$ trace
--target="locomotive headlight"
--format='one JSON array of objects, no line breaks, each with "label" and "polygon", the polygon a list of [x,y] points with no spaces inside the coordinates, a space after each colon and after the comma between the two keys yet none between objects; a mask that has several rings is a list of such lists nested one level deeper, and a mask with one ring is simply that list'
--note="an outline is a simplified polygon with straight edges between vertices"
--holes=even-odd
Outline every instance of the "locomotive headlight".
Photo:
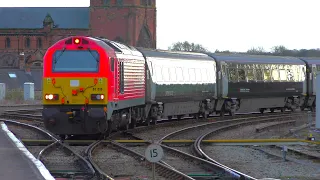
[{"label": "locomotive headlight", "polygon": [[48,96],[49,100],[52,100],[53,99],[53,95],[51,94]]},{"label": "locomotive headlight", "polygon": [[104,99],[104,95],[102,94],[92,94],[91,97],[92,100],[103,100]]},{"label": "locomotive headlight", "polygon": [[58,100],[59,99],[59,95],[57,94],[46,94],[45,97],[46,100]]}]

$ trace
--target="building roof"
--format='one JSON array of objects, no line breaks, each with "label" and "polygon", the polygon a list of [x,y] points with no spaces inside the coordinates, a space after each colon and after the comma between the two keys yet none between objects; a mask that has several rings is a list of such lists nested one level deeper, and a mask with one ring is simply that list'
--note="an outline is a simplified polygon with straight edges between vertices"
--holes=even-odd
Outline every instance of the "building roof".
[{"label": "building roof", "polygon": [[48,14],[52,17],[55,25],[58,25],[59,28],[89,28],[89,17],[90,9],[87,7],[0,7],[0,28],[30,28],[34,29],[43,27],[43,22]]},{"label": "building roof", "polygon": [[0,69],[0,83],[4,83],[6,84],[6,88],[10,90],[15,89],[23,89],[24,87],[24,83],[29,82],[35,83],[34,84],[34,89],[37,91],[41,90],[42,86],[42,78],[43,70],[41,69],[31,69],[31,74],[27,74],[24,70],[16,69]]}]

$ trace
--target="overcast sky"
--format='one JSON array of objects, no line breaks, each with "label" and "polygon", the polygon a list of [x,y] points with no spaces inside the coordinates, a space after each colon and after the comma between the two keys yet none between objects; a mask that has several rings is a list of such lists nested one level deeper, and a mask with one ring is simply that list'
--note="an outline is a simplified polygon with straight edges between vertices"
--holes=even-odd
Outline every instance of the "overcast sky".
[{"label": "overcast sky", "polygon": [[[173,43],[177,41],[188,41],[201,44],[209,50],[213,51],[217,49],[222,50],[241,51],[245,51],[255,46],[263,46],[268,52],[273,45],[283,45],[290,49],[303,49],[320,48],[320,27],[319,23],[320,11],[320,0],[157,0],[157,48],[166,49]],[[0,7],[88,7],[91,0],[0,0]]]}]

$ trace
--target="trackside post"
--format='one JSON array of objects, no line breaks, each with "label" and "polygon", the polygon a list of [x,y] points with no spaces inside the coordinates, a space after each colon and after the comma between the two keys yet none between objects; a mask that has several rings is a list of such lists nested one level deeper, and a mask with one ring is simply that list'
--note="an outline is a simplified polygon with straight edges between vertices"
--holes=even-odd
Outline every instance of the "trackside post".
[{"label": "trackside post", "polygon": [[320,101],[320,97],[319,99],[320,95],[320,74],[318,73],[317,72],[316,81],[316,129],[320,129],[320,105],[319,107]]},{"label": "trackside post", "polygon": [[155,180],[155,163],[160,161],[162,158],[164,154],[163,152],[163,148],[159,145],[155,143],[152,143],[152,144],[148,146],[145,152],[145,157],[148,161],[152,163],[152,168],[153,180]]}]

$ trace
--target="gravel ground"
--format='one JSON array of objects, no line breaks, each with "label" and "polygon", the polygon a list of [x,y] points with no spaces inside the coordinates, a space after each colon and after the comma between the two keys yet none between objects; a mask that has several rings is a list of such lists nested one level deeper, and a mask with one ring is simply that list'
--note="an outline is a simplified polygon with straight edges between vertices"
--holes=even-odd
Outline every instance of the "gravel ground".
[{"label": "gravel ground", "polygon": [[[294,180],[299,179],[320,179],[320,164],[299,156],[295,156],[291,154],[287,154],[288,160],[290,161],[283,162],[282,155],[280,149],[271,148],[267,146],[257,147],[227,146],[218,146],[202,145],[203,150],[211,157],[219,162],[256,178],[277,178]],[[288,133],[291,128],[300,126],[307,122],[307,118],[303,119],[299,118],[295,126],[291,125],[279,126],[272,128],[268,131],[264,131],[259,133],[255,133],[255,126],[257,125],[244,126],[234,129],[221,132],[210,136],[206,139],[236,139],[275,138]],[[264,124],[259,124],[259,126],[268,124],[272,123],[262,123]]]},{"label": "gravel ground", "polygon": [[41,158],[41,160],[47,168],[47,169],[51,171],[55,170],[72,171],[76,171],[83,170],[83,167],[80,167],[79,158],[76,156],[72,154],[72,156],[67,150],[65,151],[62,147],[56,146],[58,147],[54,147],[54,148],[51,152],[43,154]]},{"label": "gravel ground", "polygon": [[19,139],[50,139],[49,137],[45,135],[38,132],[36,131],[38,130],[33,130],[25,127],[11,124],[7,123],[5,124],[7,125],[9,130]]},{"label": "gravel ground", "polygon": [[[94,156],[94,161],[99,165],[101,169],[109,175],[113,177],[123,178],[127,177],[136,178],[140,177],[140,178],[144,177],[150,179],[151,179],[152,175],[152,171],[147,169],[145,165],[144,167],[144,162],[138,160],[131,156],[129,156],[120,152],[116,151],[111,145],[107,145],[102,148],[98,148],[94,153],[93,158]],[[157,180],[164,180],[166,179],[158,175],[156,176]],[[125,172],[124,170],[125,167]]]},{"label": "gravel ground", "polygon": [[[202,165],[197,165],[197,161],[192,162],[185,158],[185,156],[181,155],[183,156],[178,155],[172,151],[165,149],[164,150],[164,156],[162,160],[163,161],[179,171],[185,174],[194,174],[192,173],[199,174],[197,173],[203,174],[201,173],[207,174],[208,171],[201,166]],[[131,146],[130,149],[131,149],[143,155],[144,155],[147,145],[145,146]],[[186,147],[174,147],[177,149],[183,151],[187,153],[191,153],[191,150],[189,146],[184,146]]]},{"label": "gravel ground", "polygon": [[252,138],[250,139],[270,138],[276,138],[289,132],[289,130],[293,128],[294,127],[300,126],[308,122],[304,119],[299,119],[301,118],[297,119],[295,120],[297,120],[295,125],[292,124],[277,126],[272,127],[259,133],[256,132],[256,127],[260,127],[261,126],[274,124],[276,122],[270,122],[255,124],[256,125],[240,126],[240,127],[224,131],[220,131],[219,133],[215,133],[207,137],[206,139],[245,139]]},{"label": "gravel ground", "polygon": [[184,128],[189,127],[192,125],[196,125],[208,123],[208,121],[190,121],[186,122],[181,121],[181,123],[170,126],[160,127],[153,129],[140,132],[139,132],[133,134],[145,140],[152,140],[156,141],[160,139],[166,135],[173,132]]},{"label": "gravel ground", "polygon": [[[297,180],[309,178],[316,179],[320,177],[320,170],[319,166],[313,166],[308,163],[298,163],[290,161],[285,162],[280,158],[271,156],[263,152],[250,148],[238,146],[203,146],[204,151],[211,157],[221,163],[239,171],[247,174],[256,178],[277,178],[284,179]],[[305,164],[309,164],[308,166]]]}]

